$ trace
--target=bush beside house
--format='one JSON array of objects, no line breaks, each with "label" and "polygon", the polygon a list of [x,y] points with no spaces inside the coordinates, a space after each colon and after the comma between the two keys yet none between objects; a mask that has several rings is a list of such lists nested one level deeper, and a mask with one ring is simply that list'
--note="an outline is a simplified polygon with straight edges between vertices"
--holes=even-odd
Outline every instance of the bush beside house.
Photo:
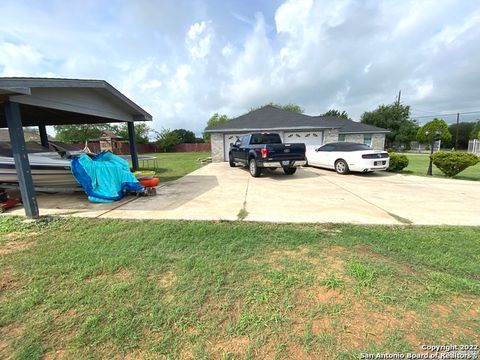
[{"label": "bush beside house", "polygon": [[402,170],[408,166],[409,162],[409,161],[406,155],[395,153],[394,154],[393,152],[389,154],[390,158],[388,171],[397,172]]}]

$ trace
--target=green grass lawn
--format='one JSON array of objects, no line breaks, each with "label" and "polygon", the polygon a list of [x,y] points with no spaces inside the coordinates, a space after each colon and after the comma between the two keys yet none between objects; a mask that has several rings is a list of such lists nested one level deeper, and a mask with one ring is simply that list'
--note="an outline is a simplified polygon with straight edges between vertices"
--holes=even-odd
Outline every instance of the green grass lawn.
[{"label": "green grass lawn", "polygon": [[203,166],[197,159],[203,159],[211,156],[211,152],[177,152],[175,153],[157,153],[145,154],[143,155],[154,156],[159,160],[160,169],[156,169],[157,174],[162,182],[172,181],[182,177],[191,172]]},{"label": "green grass lawn", "polygon": [[[416,175],[425,176],[428,168],[429,160],[429,155],[425,154],[419,154],[405,153],[409,161],[409,164],[407,168],[402,171],[405,173]],[[456,179],[471,180],[480,181],[480,163],[476,165],[468,168],[453,178]],[[438,177],[444,177],[443,173],[433,164],[433,176]]]},{"label": "green grass lawn", "polygon": [[0,221],[0,358],[27,359],[53,358],[126,359],[292,359],[358,359],[361,352],[422,352],[420,344],[479,344],[480,320],[480,228],[458,227],[396,227],[337,225],[289,225],[228,222],[130,221],[66,218],[23,224],[20,218],[2,217]]}]

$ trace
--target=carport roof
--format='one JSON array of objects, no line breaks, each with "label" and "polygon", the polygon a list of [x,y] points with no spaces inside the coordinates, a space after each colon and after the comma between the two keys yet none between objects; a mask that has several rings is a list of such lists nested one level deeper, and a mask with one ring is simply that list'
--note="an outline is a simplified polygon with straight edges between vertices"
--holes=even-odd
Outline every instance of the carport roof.
[{"label": "carport roof", "polygon": [[214,133],[256,131],[287,130],[339,129],[339,133],[343,134],[354,133],[388,133],[389,131],[385,129],[337,117],[323,116],[313,116],[287,111],[271,105],[268,105],[233,119],[225,123],[206,130],[206,132]]},{"label": "carport roof", "polygon": [[21,112],[23,126],[79,124],[92,123],[151,121],[152,116],[104,80],[63,79],[57,78],[30,78],[26,77],[18,78],[9,78],[0,78],[0,127],[7,127],[5,116],[4,105],[6,101],[19,103]]}]

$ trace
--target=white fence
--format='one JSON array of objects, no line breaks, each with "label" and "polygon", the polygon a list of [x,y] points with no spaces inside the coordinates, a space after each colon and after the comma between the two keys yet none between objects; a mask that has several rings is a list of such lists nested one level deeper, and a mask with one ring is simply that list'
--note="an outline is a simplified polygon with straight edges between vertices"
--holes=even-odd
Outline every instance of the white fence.
[{"label": "white fence", "polygon": [[480,155],[480,140],[474,139],[475,140],[470,140],[468,146],[468,152],[473,153],[479,155]]}]

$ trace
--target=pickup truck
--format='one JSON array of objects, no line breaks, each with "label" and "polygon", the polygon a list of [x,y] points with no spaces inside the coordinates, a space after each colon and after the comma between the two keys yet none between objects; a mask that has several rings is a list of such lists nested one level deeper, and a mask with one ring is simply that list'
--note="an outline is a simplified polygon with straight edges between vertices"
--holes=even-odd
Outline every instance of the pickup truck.
[{"label": "pickup truck", "polygon": [[229,163],[231,167],[235,167],[237,163],[248,167],[251,175],[254,177],[260,176],[262,169],[266,168],[270,169],[283,168],[286,175],[293,175],[298,167],[306,164],[306,159],[305,154],[306,148],[304,143],[291,143],[283,144],[279,133],[250,133],[239,138],[231,147],[229,151]]}]

